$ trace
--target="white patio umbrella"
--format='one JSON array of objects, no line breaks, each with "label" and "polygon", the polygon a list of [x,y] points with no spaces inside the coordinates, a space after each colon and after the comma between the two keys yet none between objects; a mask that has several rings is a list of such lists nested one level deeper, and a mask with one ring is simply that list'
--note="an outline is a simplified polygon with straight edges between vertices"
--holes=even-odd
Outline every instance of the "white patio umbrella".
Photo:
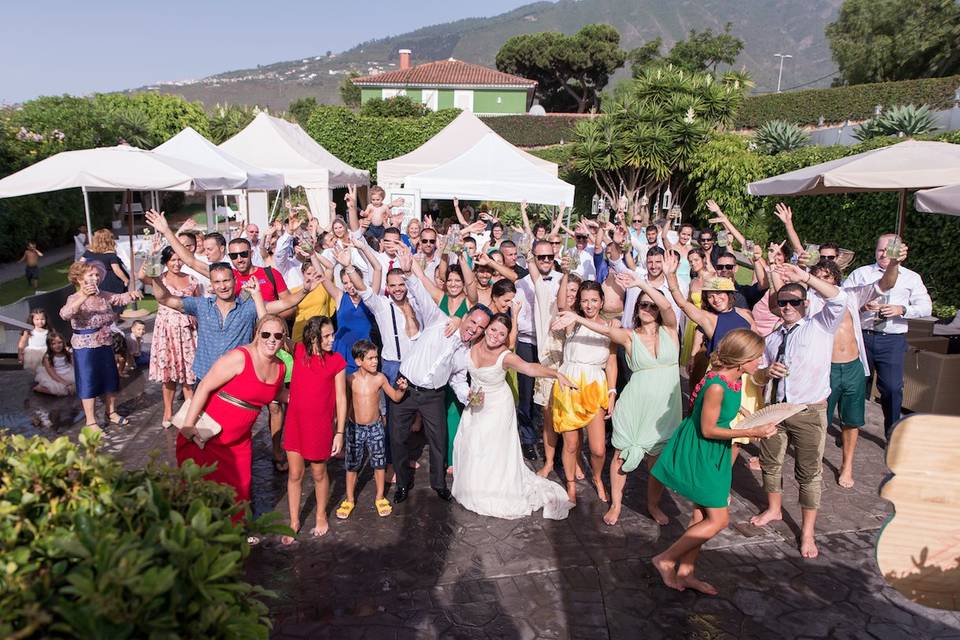
[{"label": "white patio umbrella", "polygon": [[[246,180],[245,174],[238,172],[226,173],[220,169],[125,145],[63,152],[42,160],[0,180],[0,198],[15,197],[79,187],[83,189],[87,227],[92,231],[89,208],[86,196],[87,191],[126,191],[127,212],[130,217],[130,255],[133,256],[133,220],[130,204],[132,191],[215,191],[236,188]],[[131,289],[135,283],[135,272],[131,267]]]},{"label": "white patio umbrella", "polygon": [[866,192],[899,192],[898,231],[902,236],[905,220],[908,191],[960,184],[960,145],[938,142],[906,140],[900,143],[800,169],[748,184],[748,194],[762,196],[815,195]]},{"label": "white patio umbrella", "polygon": [[920,212],[940,213],[957,216],[960,216],[960,184],[955,184],[934,189],[930,189],[917,192],[915,198],[915,208]]}]

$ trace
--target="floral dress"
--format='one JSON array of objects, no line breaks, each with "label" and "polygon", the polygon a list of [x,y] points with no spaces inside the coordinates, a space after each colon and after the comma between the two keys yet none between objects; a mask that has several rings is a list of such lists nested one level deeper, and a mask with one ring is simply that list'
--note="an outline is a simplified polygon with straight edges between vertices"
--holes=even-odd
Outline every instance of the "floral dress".
[{"label": "floral dress", "polygon": [[[159,305],[154,326],[150,355],[149,380],[163,383],[170,382],[192,385],[197,381],[193,366],[197,343],[197,323],[194,317],[173,309],[164,305]],[[190,276],[186,288],[177,288],[164,277],[163,283],[172,295],[179,297],[193,297],[201,295],[201,288],[197,280]]]}]

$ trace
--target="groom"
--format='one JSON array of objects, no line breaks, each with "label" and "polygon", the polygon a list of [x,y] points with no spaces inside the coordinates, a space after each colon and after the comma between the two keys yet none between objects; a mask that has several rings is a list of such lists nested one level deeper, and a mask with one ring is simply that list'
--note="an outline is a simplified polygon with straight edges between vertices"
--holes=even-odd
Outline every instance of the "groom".
[{"label": "groom", "polygon": [[[413,338],[400,366],[400,375],[408,380],[408,391],[402,402],[389,404],[390,441],[393,461],[409,460],[407,441],[416,413],[420,413],[429,448],[430,484],[440,498],[447,501],[452,499],[446,483],[447,426],[446,422],[445,387],[449,383],[462,403],[466,403],[469,389],[466,378],[469,348],[485,329],[491,317],[491,311],[482,305],[475,305],[463,318],[458,330],[446,335],[450,319],[437,307],[416,277],[407,278],[408,288],[420,304],[425,328]],[[393,503],[398,504],[406,500],[412,480],[412,471],[407,464],[395,464],[397,482]]]}]

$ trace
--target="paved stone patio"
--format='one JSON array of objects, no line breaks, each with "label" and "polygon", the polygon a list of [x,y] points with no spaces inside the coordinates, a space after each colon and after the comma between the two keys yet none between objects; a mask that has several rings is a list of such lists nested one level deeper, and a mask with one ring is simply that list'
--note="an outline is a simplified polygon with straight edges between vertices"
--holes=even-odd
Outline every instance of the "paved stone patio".
[{"label": "paved stone patio", "polygon": [[[621,523],[610,528],[600,521],[604,508],[589,485],[581,483],[579,505],[564,522],[543,521],[538,515],[513,522],[484,518],[439,500],[428,486],[425,455],[410,498],[387,518],[378,518],[372,506],[374,490],[370,471],[361,475],[358,506],[350,520],[338,522],[332,513],[344,491],[342,464],[332,463],[331,533],[319,540],[307,538],[316,511],[309,479],[305,485],[304,532],[291,548],[269,539],[255,549],[248,566],[249,578],[278,593],[270,602],[276,638],[758,638],[960,638],[960,614],[916,606],[883,582],[874,559],[875,538],[893,508],[876,494],[886,474],[878,407],[870,406],[868,424],[858,450],[855,489],[842,491],[834,482],[840,454],[829,435],[825,455],[823,508],[818,524],[821,557],[802,561],[795,547],[800,521],[795,482],[787,473],[784,521],[758,530],[747,523],[764,503],[758,473],[746,468],[746,452],[735,468],[731,527],[706,547],[699,564],[701,574],[722,591],[717,598],[665,589],[649,564],[649,558],[677,538],[690,506],[675,495],[664,499],[672,523],[660,528],[644,512],[645,471],[630,476]],[[173,433],[160,430],[160,388],[140,375],[125,382],[120,412],[131,415],[132,427],[105,432],[106,449],[134,468],[157,458],[172,461]],[[29,382],[21,372],[0,371],[0,423],[20,433],[77,434],[78,402],[41,400],[29,391]],[[272,472],[265,418],[255,428],[254,508],[259,513],[273,509],[286,512],[285,476]]]}]

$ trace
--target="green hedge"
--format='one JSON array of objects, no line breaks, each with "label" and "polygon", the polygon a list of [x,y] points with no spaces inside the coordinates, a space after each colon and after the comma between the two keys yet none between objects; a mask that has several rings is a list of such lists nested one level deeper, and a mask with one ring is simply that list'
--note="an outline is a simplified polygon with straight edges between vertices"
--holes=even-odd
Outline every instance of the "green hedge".
[{"label": "green hedge", "polygon": [[[0,580],[0,638],[226,638],[266,640],[271,627],[266,606],[260,599],[273,594],[244,581],[244,560],[251,553],[243,526],[232,523],[231,517],[241,512],[229,487],[202,480],[208,471],[190,463],[181,468],[157,467],[127,472],[115,458],[98,453],[100,433],[85,428],[76,446],[65,437],[52,440],[0,434]],[[276,524],[277,513],[250,523],[250,529],[262,534],[291,531]]]},{"label": "green hedge", "polygon": [[352,166],[370,171],[372,182],[376,180],[376,162],[397,157],[415,149],[427,141],[453,120],[460,112],[455,109],[443,110],[420,117],[404,118],[387,118],[362,116],[344,107],[319,106],[312,114],[305,128],[308,133],[331,153]]},{"label": "green hedge", "polygon": [[[795,226],[803,241],[818,242],[833,240],[857,253],[853,267],[871,263],[878,235],[896,230],[898,201],[896,194],[856,194],[784,198],[751,196],[746,193],[746,183],[898,142],[895,138],[873,139],[869,143],[848,147],[806,147],[798,151],[766,156],[748,150],[748,140],[736,135],[720,135],[703,146],[694,158],[689,176],[696,193],[695,219],[704,225],[709,217],[705,204],[708,199],[715,199],[735,223],[757,242],[782,241],[785,237],[783,226],[773,213],[773,206],[783,200],[793,208]],[[960,217],[921,213],[914,210],[911,197],[904,237],[910,248],[909,267],[922,275],[936,304],[960,306],[960,254],[956,250],[955,238],[960,237]],[[956,132],[936,138],[953,143],[960,141]]]},{"label": "green hedge", "polygon": [[947,77],[856,85],[843,87],[797,91],[748,97],[740,109],[735,120],[735,126],[742,128],[755,128],[771,120],[783,120],[803,125],[814,125],[822,115],[827,123],[838,123],[848,120],[862,120],[873,117],[876,104],[886,106],[911,104],[920,105],[925,104],[936,110],[953,106],[954,93],[960,85],[960,75]]},{"label": "green hedge", "polygon": [[570,115],[549,115],[541,116],[519,115],[509,116],[488,116],[480,119],[502,137],[515,145],[529,147],[554,145],[573,140],[573,130],[576,124],[582,117]]}]

